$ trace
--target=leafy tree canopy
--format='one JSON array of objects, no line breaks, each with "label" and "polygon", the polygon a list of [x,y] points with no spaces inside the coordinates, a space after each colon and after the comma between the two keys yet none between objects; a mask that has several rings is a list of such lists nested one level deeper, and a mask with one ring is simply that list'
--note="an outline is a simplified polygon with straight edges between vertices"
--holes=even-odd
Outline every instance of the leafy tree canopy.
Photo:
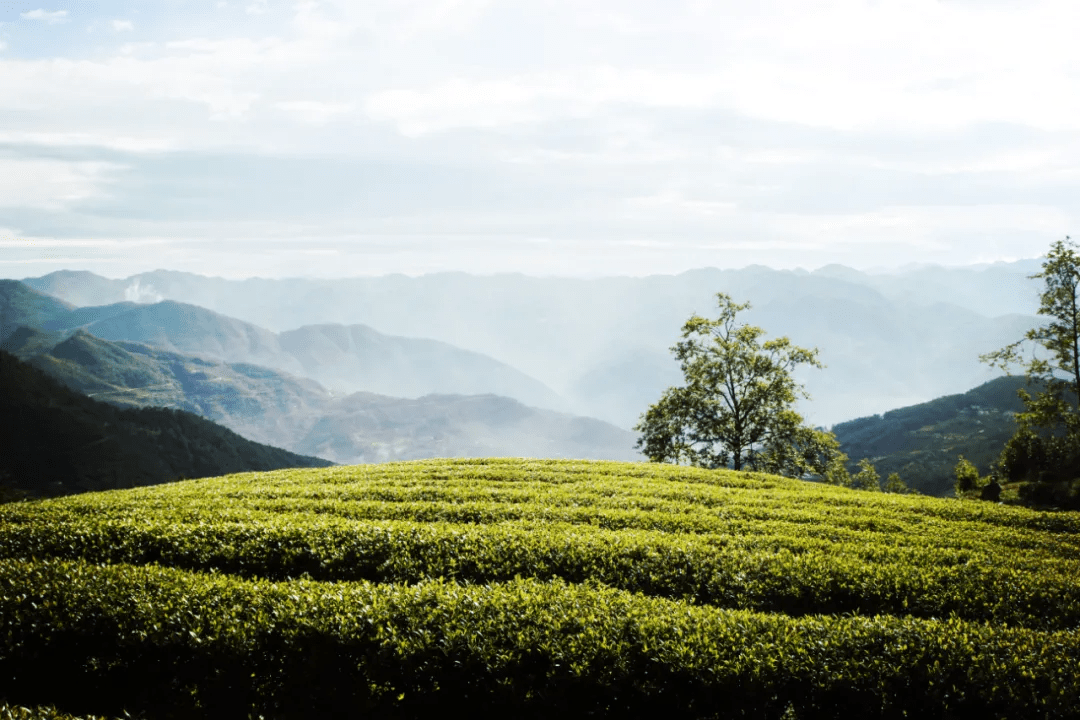
[{"label": "leafy tree canopy", "polygon": [[1001,471],[1010,480],[1072,481],[1080,476],[1080,256],[1077,244],[1067,237],[1052,244],[1040,272],[1030,277],[1044,281],[1038,313],[1049,318],[1049,322],[1028,331],[1023,338],[997,351],[981,356],[983,361],[1006,370],[1018,364],[1028,377],[1029,383],[1040,389],[1033,395],[1022,388],[1018,393],[1025,404],[1025,411],[1017,414],[1017,432],[1003,450],[999,463]]},{"label": "leafy tree canopy", "polygon": [[912,492],[911,490],[902,479],[898,473],[893,472],[889,474],[884,485],[880,488],[887,493],[904,494],[908,494]]},{"label": "leafy tree canopy", "polygon": [[791,375],[798,365],[823,366],[817,359],[818,351],[796,346],[786,337],[763,341],[764,329],[736,321],[737,313],[750,307],[748,303],[737,304],[726,294],[718,292],[719,317],[711,320],[694,314],[683,326],[680,340],[671,349],[680,362],[686,384],[669,388],[643,415],[634,429],[641,433],[637,446],[653,462],[675,462],[711,468],[750,469],[795,477],[822,475],[843,456],[833,434],[809,427],[792,407],[799,397],[809,397]]},{"label": "leafy tree canopy", "polygon": [[868,459],[864,458],[858,462],[858,471],[851,477],[850,486],[854,489],[873,491],[881,491],[880,476],[875,467]]},{"label": "leafy tree canopy", "polygon": [[955,489],[958,496],[965,492],[977,489],[980,484],[980,478],[978,470],[975,466],[962,455],[958,455],[958,464],[955,467],[955,476],[956,478]]}]

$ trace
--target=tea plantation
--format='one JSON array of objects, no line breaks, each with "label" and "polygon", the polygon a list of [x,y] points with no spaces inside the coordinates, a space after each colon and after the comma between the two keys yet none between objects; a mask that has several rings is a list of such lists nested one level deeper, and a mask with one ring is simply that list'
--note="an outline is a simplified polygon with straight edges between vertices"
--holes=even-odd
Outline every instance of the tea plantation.
[{"label": "tea plantation", "polygon": [[0,711],[13,718],[37,706],[50,717],[249,718],[486,716],[529,717],[800,718],[1080,718],[1080,513],[1049,514],[985,503],[853,491],[770,476],[649,464],[515,460],[438,460],[381,465],[267,472],[0,506]]}]

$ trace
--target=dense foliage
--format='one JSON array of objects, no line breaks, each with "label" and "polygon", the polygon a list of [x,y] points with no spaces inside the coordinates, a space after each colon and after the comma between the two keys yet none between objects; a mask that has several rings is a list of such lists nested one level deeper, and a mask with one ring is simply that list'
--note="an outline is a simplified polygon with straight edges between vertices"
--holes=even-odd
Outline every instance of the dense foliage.
[{"label": "dense foliage", "polygon": [[1000,469],[1008,480],[1033,482],[1028,500],[1080,509],[1080,255],[1077,244],[1067,237],[1052,244],[1040,272],[1030,277],[1044,282],[1038,313],[1049,319],[1046,323],[1028,331],[1023,338],[998,351],[982,356],[984,361],[1006,369],[1019,364],[1029,379],[1039,384],[1039,391],[1033,395],[1024,390],[1019,391],[1026,408],[1016,416],[1017,431],[1006,445],[999,460]]},{"label": "dense foliage", "polygon": [[1080,517],[999,506],[850,490],[763,475],[649,464],[492,460],[425,462],[242,475],[0,507],[0,691],[8,703],[50,705],[81,715],[145,711],[152,717],[346,717],[497,711],[521,716],[830,717],[1080,716]]},{"label": "dense foliage", "polygon": [[51,706],[43,706],[29,707],[0,703],[0,720],[114,720],[108,718],[86,715],[78,717],[63,712]]}]

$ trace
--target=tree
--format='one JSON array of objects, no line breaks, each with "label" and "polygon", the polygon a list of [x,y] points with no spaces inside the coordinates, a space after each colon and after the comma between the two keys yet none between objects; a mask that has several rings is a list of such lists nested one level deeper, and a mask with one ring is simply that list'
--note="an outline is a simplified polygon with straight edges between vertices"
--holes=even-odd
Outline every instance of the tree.
[{"label": "tree", "polygon": [[642,434],[636,444],[651,461],[682,463],[711,468],[751,469],[799,477],[809,474],[822,475],[840,452],[833,434],[809,427],[792,407],[799,397],[809,397],[791,375],[799,364],[822,368],[816,352],[793,345],[787,337],[762,341],[763,329],[735,321],[737,313],[750,308],[749,303],[737,304],[725,293],[717,293],[719,316],[713,320],[694,315],[683,325],[680,341],[670,349],[680,362],[685,384],[669,388],[643,415],[634,429]]},{"label": "tree", "polygon": [[961,455],[959,455],[957,464],[954,471],[956,479],[955,486],[956,495],[960,497],[965,493],[977,489],[980,485],[980,478],[978,470],[973,464]]},{"label": "tree", "polygon": [[1030,330],[1019,340],[1000,350],[981,356],[981,360],[1007,371],[1019,365],[1027,376],[1029,385],[1037,388],[1034,396],[1023,388],[1018,392],[1025,405],[1025,411],[1016,415],[1017,430],[1004,449],[999,461],[1000,471],[1009,480],[1071,481],[1080,476],[1080,255],[1075,242],[1068,237],[1052,244],[1040,272],[1030,277],[1044,281],[1038,314],[1049,317],[1048,323]]},{"label": "tree", "polygon": [[880,476],[875,467],[866,457],[858,461],[859,470],[851,478],[850,485],[853,489],[873,491],[880,491]]},{"label": "tree", "polygon": [[847,454],[840,452],[833,460],[822,475],[822,479],[825,483],[843,487],[851,487],[852,481],[852,477],[847,467],[848,459]]},{"label": "tree", "polygon": [[894,472],[889,474],[882,489],[885,493],[905,494],[909,494],[911,491],[898,473]]}]

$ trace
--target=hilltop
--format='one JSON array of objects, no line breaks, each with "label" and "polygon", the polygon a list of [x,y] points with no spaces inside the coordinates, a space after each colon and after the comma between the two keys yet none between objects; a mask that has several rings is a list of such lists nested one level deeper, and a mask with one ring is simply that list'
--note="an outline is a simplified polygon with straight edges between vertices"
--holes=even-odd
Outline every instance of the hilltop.
[{"label": "hilltop", "polygon": [[420,717],[429,715],[706,718],[763,717],[1079,717],[1080,702],[1080,518],[975,502],[867,493],[771,476],[650,464],[515,460],[441,460],[249,474],[0,507],[0,588],[0,636],[0,703],[55,705],[69,712],[145,713],[149,717]]}]

